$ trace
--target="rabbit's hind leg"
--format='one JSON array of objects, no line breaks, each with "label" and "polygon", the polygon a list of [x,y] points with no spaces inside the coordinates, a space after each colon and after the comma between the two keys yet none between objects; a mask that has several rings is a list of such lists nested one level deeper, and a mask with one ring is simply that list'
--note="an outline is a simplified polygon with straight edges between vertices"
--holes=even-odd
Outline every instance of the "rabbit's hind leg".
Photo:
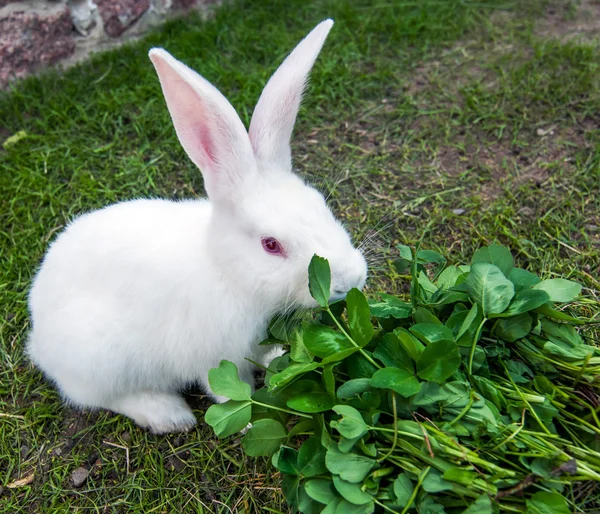
[{"label": "rabbit's hind leg", "polygon": [[148,392],[137,392],[113,400],[104,407],[133,419],[138,425],[148,428],[151,432],[158,434],[187,431],[193,427],[197,422],[196,418],[187,404],[182,397],[174,393]]}]

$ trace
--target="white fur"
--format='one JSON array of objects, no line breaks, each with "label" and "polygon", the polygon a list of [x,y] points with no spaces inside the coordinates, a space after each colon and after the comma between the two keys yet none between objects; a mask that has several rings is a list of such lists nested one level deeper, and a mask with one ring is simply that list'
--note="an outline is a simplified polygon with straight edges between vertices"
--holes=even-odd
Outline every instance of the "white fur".
[{"label": "white fur", "polygon": [[[77,217],[52,244],[33,283],[29,298],[33,328],[27,345],[30,358],[55,383],[66,400],[80,407],[105,408],[124,414],[157,433],[188,430],[197,419],[177,392],[189,383],[200,382],[210,392],[206,374],[224,358],[237,364],[242,379],[253,384],[253,367],[245,358],[263,362],[270,348],[259,346],[272,315],[294,306],[315,307],[308,290],[307,268],[313,253],[329,258],[332,269],[332,297],[343,297],[350,288],[364,286],[367,266],[361,253],[354,249],[345,230],[334,218],[321,195],[291,172],[289,141],[305,80],[332,24],[329,19],[316,27],[296,48],[270,80],[253,115],[250,137],[230,103],[208,82],[160,48],[150,50],[179,139],[189,156],[201,169],[209,199],[174,202],[163,200],[138,200],[120,203]],[[267,254],[261,245],[261,237],[276,237],[287,251],[285,256]]]}]

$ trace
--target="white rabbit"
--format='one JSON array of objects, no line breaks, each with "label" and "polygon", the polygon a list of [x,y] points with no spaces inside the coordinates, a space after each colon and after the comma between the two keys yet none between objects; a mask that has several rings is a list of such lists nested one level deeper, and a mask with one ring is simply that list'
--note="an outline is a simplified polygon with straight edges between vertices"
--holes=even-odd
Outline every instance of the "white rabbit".
[{"label": "white rabbit", "polygon": [[243,381],[253,384],[253,367],[245,358],[262,361],[268,348],[259,346],[272,315],[294,306],[315,307],[308,290],[307,267],[314,253],[328,258],[332,269],[332,298],[341,298],[353,287],[363,288],[368,270],[362,254],[352,246],[349,236],[329,210],[322,195],[293,174],[289,143],[305,82],[333,22],[328,19],[317,26],[285,60],[267,84],[259,100],[247,132],[232,106],[214,86],[159,47],[150,51],[179,140],[190,158],[201,170],[209,199],[178,201],[146,199],[123,202],[77,217],[50,247],[30,290],[29,303],[33,328],[28,341],[28,354],[32,360],[56,385],[67,402],[79,407],[108,409],[127,416],[156,433],[188,430],[197,420],[178,392],[189,383],[200,382],[209,393],[208,371],[225,358],[236,363]]}]

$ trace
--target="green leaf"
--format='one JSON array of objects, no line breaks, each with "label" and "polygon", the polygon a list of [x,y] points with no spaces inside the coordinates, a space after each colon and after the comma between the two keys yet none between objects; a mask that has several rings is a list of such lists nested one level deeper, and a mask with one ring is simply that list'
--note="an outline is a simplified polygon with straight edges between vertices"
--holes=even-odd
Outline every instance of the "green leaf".
[{"label": "green leaf", "polygon": [[431,324],[444,325],[431,311],[424,307],[418,307],[414,310],[413,315],[414,319],[417,324]]},{"label": "green leaf", "polygon": [[327,307],[330,296],[331,280],[330,267],[327,260],[315,254],[312,258],[309,267],[309,288],[311,296],[314,298],[321,307]]},{"label": "green leaf", "polygon": [[290,349],[290,356],[292,361],[303,364],[310,363],[313,359],[313,355],[309,352],[304,343],[303,336],[303,330],[297,329],[292,332],[291,336]]},{"label": "green leaf", "polygon": [[513,268],[510,273],[508,278],[512,281],[515,286],[515,290],[519,291],[523,289],[528,289],[540,282],[540,278],[536,275],[526,270],[519,268]]},{"label": "green leaf", "polygon": [[426,274],[421,270],[418,275],[418,284],[426,294],[426,298],[435,293],[438,289],[436,285],[432,283]]},{"label": "green leaf", "polygon": [[239,432],[247,426],[251,419],[252,414],[251,401],[235,401],[231,400],[224,403],[211,405],[205,415],[205,420],[213,429],[219,438],[224,438]]},{"label": "green leaf", "polygon": [[425,495],[421,502],[419,503],[418,508],[418,514],[446,514],[446,510],[444,508],[441,504],[435,502],[430,495]]},{"label": "green leaf", "polygon": [[481,263],[488,263],[497,266],[505,277],[509,277],[511,271],[514,263],[514,261],[510,251],[504,246],[497,244],[493,244],[488,247],[484,247],[477,250],[474,254],[472,260],[472,264]]},{"label": "green leaf", "polygon": [[418,392],[420,389],[421,385],[419,381],[412,372],[399,368],[390,367],[381,369],[374,373],[371,379],[371,386],[378,388],[391,389],[402,396],[407,398]]},{"label": "green leaf", "polygon": [[[346,500],[342,500],[337,506],[333,514],[372,514],[374,511],[374,502],[369,503],[361,505],[356,505],[351,503]],[[324,509],[321,514],[331,514],[331,511],[326,513]]]},{"label": "green leaf", "polygon": [[470,387],[468,382],[456,381],[446,383],[442,386],[433,382],[427,382],[423,383],[421,390],[418,394],[411,398],[411,405],[417,407],[424,407],[430,412],[439,412],[441,408],[445,409],[450,408],[460,410],[468,404],[470,393]]},{"label": "green leaf", "polygon": [[448,480],[443,479],[442,474],[436,469],[431,469],[423,481],[422,486],[425,491],[429,493],[435,493],[454,489],[452,483],[447,481]]},{"label": "green leaf", "polygon": [[584,344],[583,340],[572,325],[561,323],[557,323],[549,319],[542,319],[542,329],[545,334],[559,339],[570,344],[572,346],[578,346]]},{"label": "green leaf", "polygon": [[573,346],[560,340],[550,338],[552,339],[544,343],[543,348],[545,353],[559,357],[567,361],[574,361],[586,359],[594,354],[594,348],[587,345],[583,345]]},{"label": "green leaf", "polygon": [[486,263],[478,262],[473,265],[466,282],[467,288],[472,298],[480,305],[485,316],[487,317],[492,314],[498,314],[505,311],[514,295],[514,285],[504,275],[499,268],[494,265]]},{"label": "green leaf", "polygon": [[298,451],[292,448],[285,446],[281,446],[278,453],[275,453],[272,458],[272,462],[276,468],[280,470],[283,474],[292,475],[299,475],[297,460],[298,458]]},{"label": "green leaf", "polygon": [[375,460],[353,453],[342,453],[333,446],[328,448],[326,455],[326,464],[327,468],[331,473],[339,475],[344,480],[354,483],[359,483],[363,481],[371,470],[376,464]]},{"label": "green leaf", "polygon": [[369,343],[373,335],[374,330],[371,321],[371,312],[365,296],[357,289],[353,288],[347,293],[346,302],[349,329],[352,337],[357,344],[362,347]]},{"label": "green leaf", "polygon": [[338,362],[344,360],[351,355],[359,351],[359,347],[353,347],[342,350],[332,354],[324,358],[321,362],[322,365],[326,365],[326,364]]},{"label": "green leaf", "polygon": [[398,338],[403,347],[413,360],[416,361],[419,357],[425,347],[417,338],[413,336],[410,332],[403,328],[395,328],[394,333]]},{"label": "green leaf", "polygon": [[482,321],[479,318],[479,308],[477,304],[473,304],[473,305],[468,314],[464,320],[456,336],[456,340],[460,340],[466,333],[470,332],[471,327],[476,324],[478,325]]},{"label": "green leaf", "polygon": [[458,278],[464,274],[458,267],[454,266],[449,266],[441,272],[437,279],[436,285],[441,289],[448,289],[456,284]]},{"label": "green leaf", "polygon": [[422,341],[428,345],[432,343],[441,341],[454,342],[454,336],[451,330],[444,325],[431,323],[418,323],[409,328],[410,332]]},{"label": "green leaf", "polygon": [[288,475],[284,474],[281,483],[281,487],[287,502],[296,508],[298,507],[299,497],[299,492],[300,480],[298,476],[292,475]]},{"label": "green leaf", "polygon": [[370,391],[367,391],[352,398],[348,402],[348,404],[361,411],[376,411],[379,407],[381,403],[382,397],[380,390],[374,389]]},{"label": "green leaf", "polygon": [[[510,360],[506,362],[506,367],[508,371],[510,376],[515,383],[528,383],[534,376],[534,374],[530,367],[525,364],[524,362],[515,360]],[[525,377],[526,374],[529,377]]]},{"label": "green leaf", "polygon": [[568,505],[564,497],[560,494],[556,492],[549,492],[539,491],[526,501],[527,510],[527,514],[570,514],[571,510]]},{"label": "green leaf", "polygon": [[247,455],[253,457],[264,456],[268,456],[278,449],[282,442],[286,440],[287,436],[285,428],[277,420],[266,418],[255,421],[252,426],[241,440],[242,445]]},{"label": "green leaf", "polygon": [[445,265],[447,261],[445,257],[438,252],[431,250],[419,250],[417,253],[417,260],[421,263],[428,264],[432,264]]},{"label": "green leaf", "polygon": [[440,273],[444,268],[447,262],[446,258],[439,253],[435,251],[431,250],[419,250],[417,253],[417,262],[420,264],[435,264],[434,271],[435,269],[435,278],[437,278]]},{"label": "green leaf", "polygon": [[368,431],[368,427],[359,411],[350,406],[344,405],[335,405],[332,410],[336,413],[343,417],[339,420],[330,422],[331,427],[337,430],[344,438],[354,439],[362,436]]},{"label": "green leaf", "polygon": [[504,319],[499,319],[494,332],[497,337],[509,342],[513,342],[524,337],[529,334],[532,328],[532,317],[527,313],[526,313]]},{"label": "green leaf", "polygon": [[373,497],[362,490],[359,484],[347,482],[336,475],[333,475],[333,484],[340,495],[349,502],[355,505],[363,505],[373,501]]},{"label": "green leaf", "polygon": [[548,295],[545,291],[534,289],[526,289],[519,291],[517,291],[506,311],[500,314],[496,314],[489,317],[506,317],[513,316],[531,311],[545,304],[550,300]]},{"label": "green leaf", "polygon": [[342,399],[351,398],[357,394],[362,393],[371,389],[372,387],[370,384],[370,378],[361,378],[357,379],[352,379],[345,382],[338,388],[337,393],[337,397]]},{"label": "green leaf", "polygon": [[505,408],[507,404],[507,402],[502,392],[498,390],[494,382],[484,377],[473,375],[472,378],[474,384],[481,395],[496,406],[499,410]]},{"label": "green leaf", "polygon": [[313,324],[305,327],[303,331],[303,338],[306,348],[313,354],[321,358],[325,358],[339,352],[353,347],[352,343],[341,333],[327,326]]},{"label": "green leaf", "polygon": [[327,470],[325,463],[325,450],[322,445],[319,437],[313,436],[310,437],[303,443],[298,452],[297,463],[298,470],[301,475],[308,477],[324,474]]},{"label": "green leaf", "polygon": [[460,302],[466,302],[470,299],[466,292],[455,291],[439,290],[429,299],[428,305],[438,307],[445,305],[454,304]]},{"label": "green leaf", "polygon": [[315,421],[311,419],[306,419],[298,418],[302,419],[296,423],[290,430],[287,437],[291,437],[310,432],[314,432],[315,428]]},{"label": "green leaf", "polygon": [[412,262],[413,258],[412,250],[409,246],[401,244],[399,244],[395,246],[399,251],[400,257],[405,260]]},{"label": "green leaf", "polygon": [[373,352],[373,356],[389,367],[395,367],[405,369],[413,374],[414,370],[413,365],[410,357],[405,350],[397,336],[393,333],[386,333]]},{"label": "green leaf", "polygon": [[330,410],[334,403],[332,398],[327,393],[321,392],[307,392],[296,395],[287,401],[286,403],[288,407],[297,411],[307,413],[315,413]]},{"label": "green leaf", "polygon": [[298,510],[304,514],[321,514],[323,507],[321,504],[315,501],[307,494],[304,486],[299,484],[298,491]]},{"label": "green leaf", "polygon": [[334,489],[332,481],[324,479],[310,479],[304,485],[306,492],[311,498],[318,502],[326,505],[338,499],[338,495]]},{"label": "green leaf", "polygon": [[222,360],[217,368],[210,369],[208,373],[209,384],[213,392],[217,395],[226,397],[236,401],[246,401],[251,399],[251,386],[239,379],[237,366],[233,363],[226,360]]},{"label": "green leaf", "polygon": [[271,388],[279,388],[286,385],[297,377],[315,369],[319,367],[319,363],[308,363],[306,364],[294,364],[290,365],[282,371],[271,376],[269,383]]},{"label": "green leaf", "polygon": [[[357,352],[349,357],[346,361],[349,376],[353,379],[360,378],[370,378],[377,369],[378,369],[362,355]],[[364,352],[369,353],[365,349]]]},{"label": "green leaf", "polygon": [[476,500],[466,509],[461,514],[493,514],[491,498],[487,494],[483,494],[478,496]]},{"label": "green leaf", "polygon": [[455,342],[447,341],[438,341],[428,345],[419,358],[417,362],[417,373],[420,378],[438,383],[442,383],[458,370],[461,362],[461,359],[458,347]]},{"label": "green leaf", "polygon": [[335,383],[334,368],[334,364],[329,364],[324,366],[322,374],[323,385],[326,391],[329,396],[334,397],[335,395]]},{"label": "green leaf", "polygon": [[550,301],[563,303],[572,301],[580,295],[582,287],[581,285],[575,282],[559,278],[557,279],[546,279],[532,287],[534,288],[532,289],[545,291],[550,298]]},{"label": "green leaf", "polygon": [[361,437],[351,438],[351,439],[343,437],[340,437],[339,441],[338,442],[338,448],[341,452],[346,453],[350,452],[354,447],[358,441],[360,441]]},{"label": "green leaf", "polygon": [[411,304],[402,301],[391,295],[381,293],[380,296],[381,300],[377,302],[373,300],[369,300],[368,302],[370,310],[372,316],[383,319],[391,318],[400,319],[406,319],[410,317],[413,309]]},{"label": "green leaf", "polygon": [[407,473],[400,473],[395,480],[393,484],[393,490],[396,497],[395,504],[401,507],[405,507],[408,503],[414,491],[414,487],[410,478]]}]

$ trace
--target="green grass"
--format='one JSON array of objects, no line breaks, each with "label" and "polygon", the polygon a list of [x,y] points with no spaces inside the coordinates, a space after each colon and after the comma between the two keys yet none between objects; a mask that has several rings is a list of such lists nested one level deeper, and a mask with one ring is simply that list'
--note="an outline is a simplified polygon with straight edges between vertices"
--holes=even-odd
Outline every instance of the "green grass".
[{"label": "green grass", "polygon": [[[147,434],[125,419],[105,412],[80,414],[62,406],[54,390],[25,360],[22,350],[28,328],[25,293],[49,241],[72,217],[115,201],[144,196],[177,198],[203,195],[201,176],[179,147],[147,53],[151,46],[164,46],[220,88],[247,123],[263,84],[289,50],[321,19],[333,17],[337,22],[317,63],[294,137],[294,158],[298,170],[331,195],[332,206],[359,241],[370,235],[371,290],[404,291],[406,284],[391,267],[394,243],[421,243],[461,261],[480,245],[498,241],[510,246],[519,264],[545,276],[562,275],[582,282],[585,296],[600,296],[600,43],[590,37],[571,42],[540,36],[537,27],[547,13],[545,1],[446,1],[275,1],[241,2],[220,9],[207,23],[193,16],[170,23],[138,43],[104,54],[61,75],[53,73],[19,83],[10,92],[0,94],[0,141],[24,129],[28,136],[0,152],[0,480],[0,512],[287,512],[276,477],[264,462],[245,459],[236,440],[218,441],[203,424],[189,434],[160,437]],[[69,476],[79,465],[90,469],[90,479],[76,490]],[[577,12],[577,2],[553,3],[566,18]],[[207,403],[197,395],[191,399],[201,419]],[[32,483],[11,489],[8,484],[33,475]],[[598,495],[582,488],[590,502]]]}]

